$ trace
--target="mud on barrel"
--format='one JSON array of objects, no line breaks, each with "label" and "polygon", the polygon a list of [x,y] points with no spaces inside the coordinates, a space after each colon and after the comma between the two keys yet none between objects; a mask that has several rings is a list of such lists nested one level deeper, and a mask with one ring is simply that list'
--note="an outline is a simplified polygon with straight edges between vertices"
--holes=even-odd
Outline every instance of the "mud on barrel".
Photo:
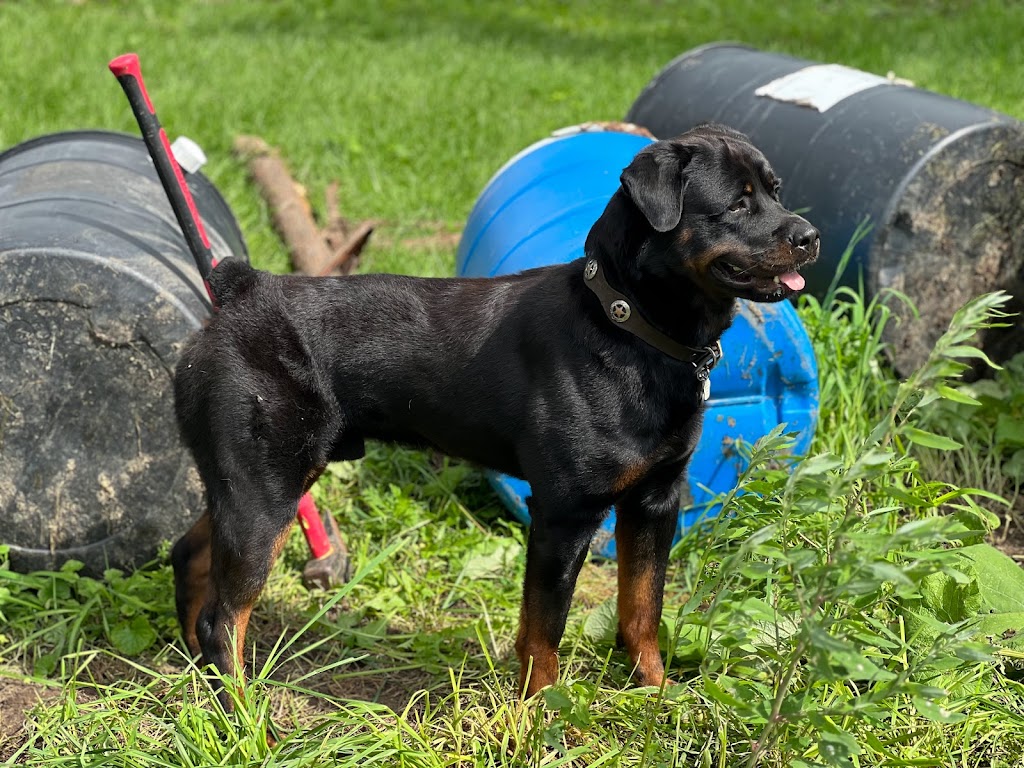
[{"label": "mud on barrel", "polygon": [[[85,562],[88,573],[101,573],[105,567],[132,567],[153,556],[160,541],[174,537],[188,526],[203,493],[191,460],[180,443],[173,410],[172,372],[184,340],[209,316],[210,306],[200,279],[141,139],[99,131],[54,134],[23,143],[0,155],[0,524],[0,543],[10,545],[11,566],[19,570],[57,567],[71,557]],[[248,258],[242,236],[224,200],[204,176],[192,173],[187,180],[207,228],[216,258]]]}]

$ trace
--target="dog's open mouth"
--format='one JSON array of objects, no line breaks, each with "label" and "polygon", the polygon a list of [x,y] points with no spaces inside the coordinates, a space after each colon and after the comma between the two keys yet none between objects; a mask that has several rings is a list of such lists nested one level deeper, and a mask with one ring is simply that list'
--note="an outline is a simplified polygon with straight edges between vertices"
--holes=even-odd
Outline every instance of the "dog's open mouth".
[{"label": "dog's open mouth", "polygon": [[717,280],[742,297],[764,300],[777,300],[785,298],[803,289],[806,283],[804,277],[797,271],[803,264],[796,265],[796,269],[781,268],[779,272],[767,269],[763,265],[741,266],[721,257],[711,265],[711,271]]}]

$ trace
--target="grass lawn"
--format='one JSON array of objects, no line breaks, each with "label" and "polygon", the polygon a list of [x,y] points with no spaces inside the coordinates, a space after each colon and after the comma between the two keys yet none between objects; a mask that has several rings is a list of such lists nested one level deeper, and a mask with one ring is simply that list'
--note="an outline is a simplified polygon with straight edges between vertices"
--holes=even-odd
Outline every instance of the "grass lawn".
[{"label": "grass lawn", "polygon": [[[664,644],[676,683],[661,692],[629,688],[630,667],[613,643],[615,564],[586,564],[562,647],[564,681],[531,703],[516,700],[513,653],[526,532],[508,518],[477,469],[426,454],[375,445],[359,464],[334,464],[315,489],[317,501],[337,516],[357,566],[354,582],[331,592],[308,592],[298,577],[307,552],[299,534],[290,539],[255,614],[248,636],[255,674],[233,717],[218,711],[207,679],[184,658],[173,614],[172,579],[164,560],[138,572],[94,581],[73,571],[18,576],[0,566],[0,759],[40,766],[317,765],[445,766],[1024,765],[1024,645],[990,646],[958,610],[990,599],[949,545],[978,546],[1001,504],[956,486],[1013,495],[1012,474],[1024,475],[1024,425],[1024,364],[973,390],[980,408],[943,389],[955,347],[901,388],[875,361],[885,306],[855,300],[841,307],[806,302],[801,309],[821,353],[822,419],[810,459],[791,474],[777,469],[783,438],[768,441],[745,484],[754,494],[729,498],[735,515],[685,540],[674,552],[666,603]],[[809,2],[389,2],[0,2],[0,149],[47,132],[84,128],[137,129],[106,61],[121,52],[136,50],[168,134],[189,134],[212,158],[205,171],[231,202],[257,265],[282,272],[289,264],[263,204],[229,148],[237,133],[258,134],[279,149],[319,210],[326,187],[337,179],[345,216],[383,221],[364,255],[361,270],[451,275],[456,234],[487,179],[513,154],[555,129],[586,120],[620,120],[647,81],[676,54],[721,39],[908,78],[919,85],[1024,117],[1024,4],[962,0]],[[947,613],[922,629],[917,609],[935,595]],[[983,446],[979,451],[945,451],[934,433]],[[965,335],[988,317],[982,305],[960,320]],[[270,717],[281,729],[282,743],[269,747],[262,725]],[[1008,596],[999,609],[1010,613],[1020,596]]]}]

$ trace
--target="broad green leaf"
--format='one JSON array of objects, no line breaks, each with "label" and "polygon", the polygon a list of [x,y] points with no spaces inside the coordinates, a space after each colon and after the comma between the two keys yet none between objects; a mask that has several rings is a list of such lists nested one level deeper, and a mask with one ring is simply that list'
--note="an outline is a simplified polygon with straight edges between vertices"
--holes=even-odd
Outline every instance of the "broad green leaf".
[{"label": "broad green leaf", "polygon": [[573,700],[563,691],[556,687],[549,687],[544,689],[542,693],[546,708],[550,710],[561,710],[571,708],[573,704]]},{"label": "broad green leaf", "polygon": [[939,450],[957,450],[963,447],[961,443],[946,437],[914,427],[906,426],[903,431],[907,438],[912,442],[923,447]]},{"label": "broad green leaf", "polygon": [[952,710],[932,699],[919,696],[912,697],[914,704],[919,714],[932,721],[947,724],[961,722],[967,718],[964,714]]},{"label": "broad green leaf", "polygon": [[1024,482],[1024,449],[1016,451],[1002,466],[1004,474],[1011,479],[1019,483]]},{"label": "broad green leaf", "polygon": [[999,613],[987,614],[980,617],[976,625],[978,635],[998,646],[1017,649],[1024,649],[1024,612],[1016,613]]},{"label": "broad green leaf", "polygon": [[955,389],[946,385],[939,384],[934,388],[942,397],[953,402],[975,406],[980,405],[980,402],[968,394],[962,389]]},{"label": "broad green leaf", "polygon": [[109,639],[111,643],[119,652],[128,656],[137,655],[152,645],[155,641],[157,636],[148,619],[143,615],[138,615],[129,622],[122,621],[114,625],[110,630]]},{"label": "broad green leaf", "polygon": [[978,643],[962,644],[956,648],[955,653],[956,657],[962,660],[972,662],[983,662],[990,663],[994,661],[993,648],[986,644]]},{"label": "broad green leaf", "polygon": [[497,538],[488,540],[478,547],[467,559],[463,567],[462,576],[468,579],[477,579],[506,573],[521,550],[520,545],[514,542],[509,542]]},{"label": "broad green leaf", "polygon": [[753,581],[760,581],[772,575],[773,569],[770,564],[758,561],[751,561],[743,564],[740,568],[740,572],[744,577]]},{"label": "broad green leaf", "polygon": [[832,663],[843,667],[850,680],[890,681],[896,678],[895,674],[879,667],[862,653],[837,652],[829,655]]},{"label": "broad green leaf", "polygon": [[851,765],[851,758],[862,753],[862,748],[853,736],[847,732],[837,727],[833,730],[826,730],[821,732],[818,746],[821,758],[831,765],[847,767]]},{"label": "broad green leaf", "polygon": [[615,643],[618,625],[617,600],[613,597],[607,599],[595,608],[585,619],[583,633],[586,638],[595,643],[606,644]]},{"label": "broad green leaf", "polygon": [[1024,420],[1005,416],[996,421],[995,438],[998,445],[1014,448],[1019,448],[1024,447]]},{"label": "broad green leaf", "polygon": [[[704,691],[707,696],[718,703],[728,708],[743,711],[747,706],[717,683],[709,678],[704,677]],[[729,681],[729,678],[723,676],[722,681]]]},{"label": "broad green leaf", "polygon": [[55,671],[58,661],[58,655],[51,652],[40,656],[36,658],[33,668],[34,674],[39,677],[49,677]]},{"label": "broad green leaf", "polygon": [[1024,613],[1024,570],[1012,558],[988,544],[978,544],[957,550],[957,555],[970,563],[976,575],[981,600],[980,613]]}]

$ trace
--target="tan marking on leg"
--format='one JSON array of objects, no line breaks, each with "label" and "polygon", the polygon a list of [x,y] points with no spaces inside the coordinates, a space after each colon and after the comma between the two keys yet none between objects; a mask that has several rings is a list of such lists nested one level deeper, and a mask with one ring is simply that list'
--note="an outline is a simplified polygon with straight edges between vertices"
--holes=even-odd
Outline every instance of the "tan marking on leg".
[{"label": "tan marking on leg", "polygon": [[533,628],[526,618],[525,604],[521,612],[519,631],[515,646],[520,665],[520,694],[525,693],[526,698],[531,697],[544,687],[555,684],[558,678],[558,648],[554,647]]},{"label": "tan marking on leg", "polygon": [[643,685],[661,685],[665,675],[658,640],[660,617],[655,591],[659,588],[655,581],[653,568],[642,565],[637,569],[619,564],[619,594],[618,599],[620,628],[625,646],[635,667],[639,682]]},{"label": "tan marking on leg", "polygon": [[[236,646],[236,653],[237,663],[235,674],[240,691],[244,690],[245,676],[245,655],[244,650],[248,624],[250,620],[253,606],[247,605],[242,608],[236,616],[234,620],[234,631]],[[231,633],[229,628],[229,637]]]},{"label": "tan marking on leg", "polygon": [[[247,630],[255,600],[258,599],[258,593],[253,602],[241,608],[238,613],[234,622],[236,641],[236,650],[238,665],[236,672],[241,686],[244,681],[244,649]],[[274,542],[268,568],[268,574],[288,539],[293,523],[289,523],[278,535]]]},{"label": "tan marking on leg", "polygon": [[190,595],[186,615],[186,625],[183,629],[184,639],[189,650],[195,657],[201,653],[196,628],[199,614],[205,602],[208,589],[211,562],[209,545],[202,553],[190,561],[186,578],[186,584]]},{"label": "tan marking on leg", "polygon": [[647,474],[651,462],[648,460],[643,460],[626,466],[613,481],[611,490],[613,494],[618,495],[623,493],[631,488]]},{"label": "tan marking on leg", "polygon": [[196,628],[199,613],[206,601],[209,586],[211,562],[210,537],[210,519],[208,514],[200,518],[186,534],[189,545],[194,548],[187,564],[183,580],[185,590],[188,596],[187,600],[184,624],[182,631],[187,647],[194,657],[201,654]]}]

